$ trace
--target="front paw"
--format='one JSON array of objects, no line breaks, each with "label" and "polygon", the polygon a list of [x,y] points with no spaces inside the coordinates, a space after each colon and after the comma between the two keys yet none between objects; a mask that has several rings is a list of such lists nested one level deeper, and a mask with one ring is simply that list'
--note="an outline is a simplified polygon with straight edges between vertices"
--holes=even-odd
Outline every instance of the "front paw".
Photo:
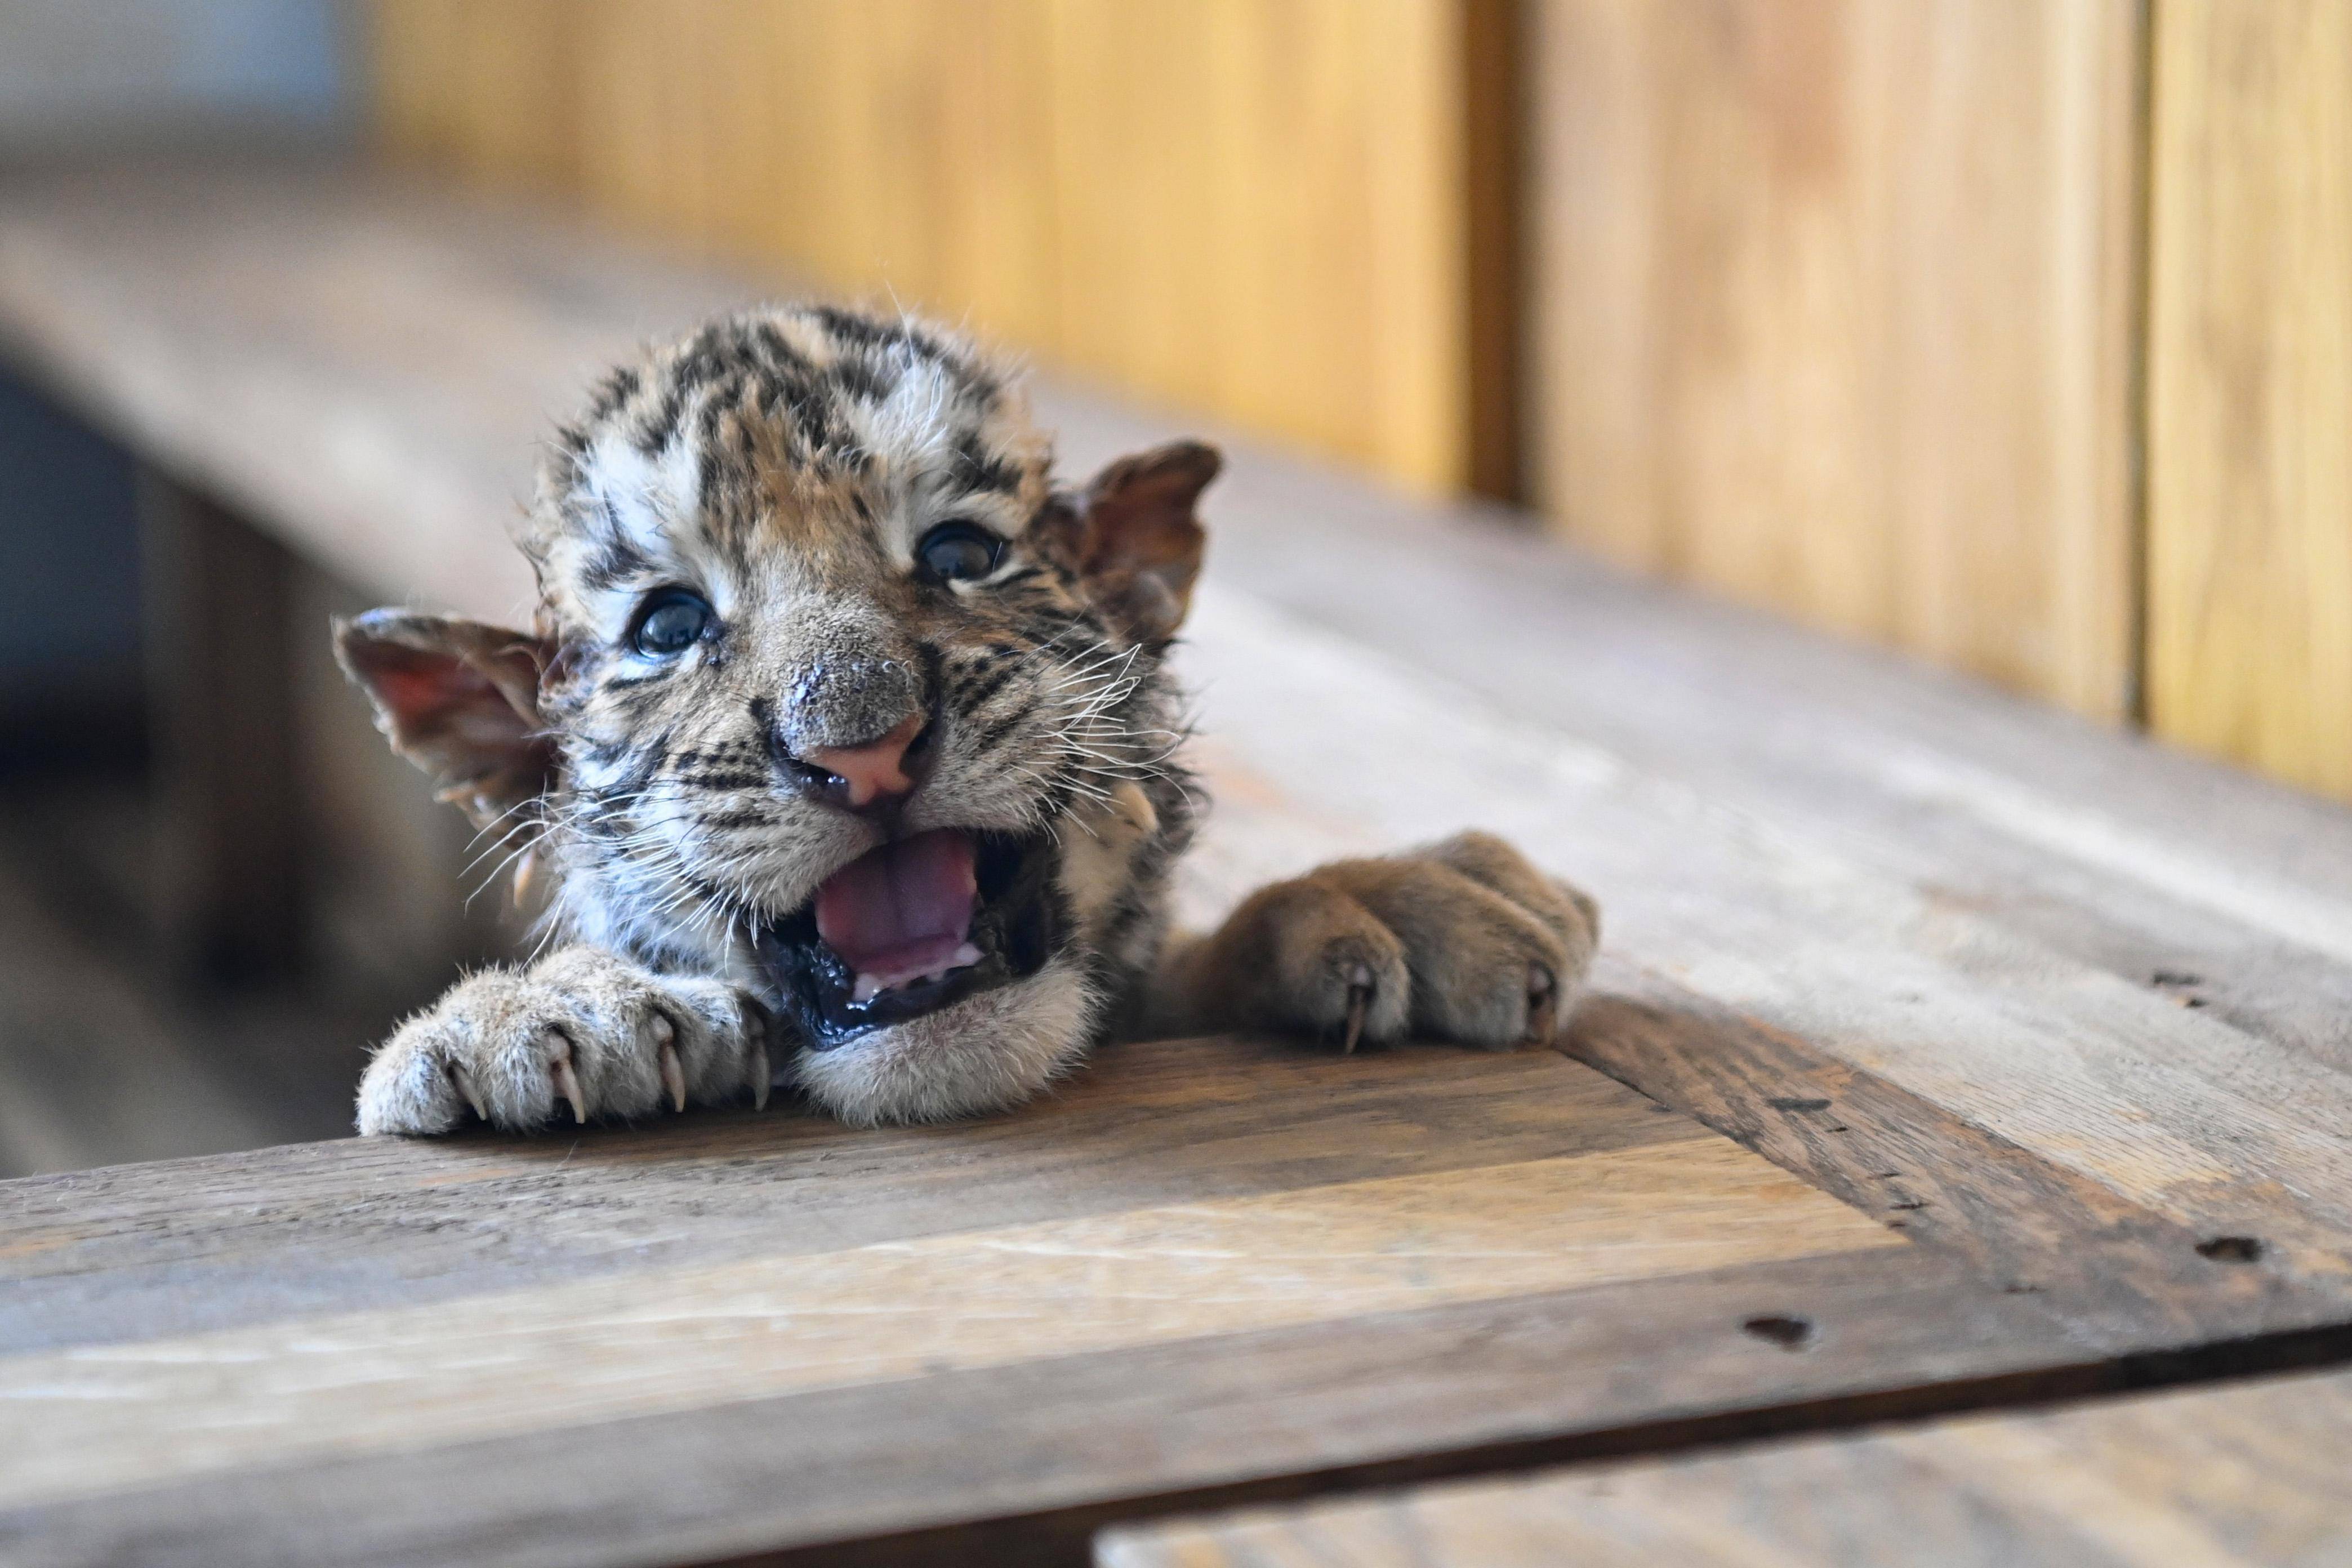
[{"label": "front paw", "polygon": [[1598,942],[1598,908],[1588,896],[1539,872],[1512,847],[1489,834],[1465,834],[1396,857],[1337,862],[1254,894],[1215,936],[1207,983],[1227,998],[1222,1012],[1233,1022],[1309,1032],[1353,1050],[1360,1039],[1391,1041],[1410,1032],[1490,1048],[1549,1042],[1580,990]]},{"label": "front paw", "polygon": [[470,1114],[499,1128],[532,1130],[559,1118],[583,1124],[591,1116],[627,1118],[670,1107],[728,1101],[747,1092],[764,1105],[769,1079],[762,1017],[731,988],[715,981],[662,976],[594,948],[562,950],[527,973],[492,969],[454,987],[435,1007],[404,1024],[374,1057],[360,1085],[358,1123],[362,1133],[431,1134],[454,1130]]}]

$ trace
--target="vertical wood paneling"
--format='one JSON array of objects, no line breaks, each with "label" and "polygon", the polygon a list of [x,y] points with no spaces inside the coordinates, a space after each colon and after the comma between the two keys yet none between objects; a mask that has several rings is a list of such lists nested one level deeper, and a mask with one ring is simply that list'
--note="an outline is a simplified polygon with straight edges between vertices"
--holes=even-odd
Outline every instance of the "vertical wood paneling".
[{"label": "vertical wood paneling", "polygon": [[1091,366],[1193,404],[1233,410],[1253,424],[1438,485],[1463,477],[1466,363],[1460,122],[1461,41],[1454,5],[1323,0],[1149,0],[1119,6],[1065,0],[1055,5],[1057,187],[1064,193],[1065,331]]},{"label": "vertical wood paneling", "polygon": [[2352,6],[2340,0],[2164,0],[2158,11],[2153,144],[2148,584],[2150,718],[2159,733],[2340,795],[2352,795]]},{"label": "vertical wood paneling", "polygon": [[399,0],[368,8],[370,58],[382,67],[376,73],[376,131],[388,150],[413,162],[502,184],[534,188],[568,187],[575,176],[576,5],[591,0]]},{"label": "vertical wood paneling", "polygon": [[[1498,485],[1510,474],[1508,396],[1496,396],[1503,360],[1472,346],[1468,270],[1503,215],[1467,195],[1474,40],[1499,0],[374,0],[375,78],[386,142],[435,163],[505,174],[529,167],[601,210],[678,239],[776,260],[835,290],[881,293],[939,311],[1069,367],[1438,489],[1481,478]],[[1475,55],[1489,77],[1510,68],[1504,50]]]},{"label": "vertical wood paneling", "polygon": [[1605,0],[1538,0],[1532,441],[1539,498],[1565,531],[1613,555],[1841,630],[1887,640],[2102,716],[2128,710],[2134,666],[2132,413],[2140,21],[2134,6],[2105,0],[1703,0],[1637,6]]}]

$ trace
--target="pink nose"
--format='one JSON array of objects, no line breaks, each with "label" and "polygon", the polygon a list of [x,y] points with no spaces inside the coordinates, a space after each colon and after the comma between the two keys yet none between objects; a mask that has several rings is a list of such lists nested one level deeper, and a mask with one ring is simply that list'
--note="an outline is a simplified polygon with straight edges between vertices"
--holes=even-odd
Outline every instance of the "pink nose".
[{"label": "pink nose", "polygon": [[803,761],[835,775],[845,784],[847,805],[853,809],[862,809],[881,797],[908,794],[914,785],[904,766],[907,752],[924,727],[921,715],[911,715],[882,738],[860,746],[843,748],[813,748],[803,754]]}]

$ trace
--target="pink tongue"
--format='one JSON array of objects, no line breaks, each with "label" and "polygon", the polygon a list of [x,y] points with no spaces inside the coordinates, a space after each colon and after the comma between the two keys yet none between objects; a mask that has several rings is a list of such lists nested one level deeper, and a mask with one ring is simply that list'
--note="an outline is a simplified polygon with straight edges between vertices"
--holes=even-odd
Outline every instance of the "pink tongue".
[{"label": "pink tongue", "polygon": [[912,977],[946,965],[965,942],[977,899],[971,839],[958,830],[941,829],[881,847],[835,873],[818,891],[815,909],[819,936],[854,972],[880,977]]}]

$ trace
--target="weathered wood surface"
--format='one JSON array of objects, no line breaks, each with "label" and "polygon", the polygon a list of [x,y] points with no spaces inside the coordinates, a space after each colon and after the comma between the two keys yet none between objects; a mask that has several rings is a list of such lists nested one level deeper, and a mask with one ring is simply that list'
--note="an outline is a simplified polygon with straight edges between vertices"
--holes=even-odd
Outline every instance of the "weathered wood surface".
[{"label": "weathered wood surface", "polygon": [[[1826,1257],[1706,1256],[1755,1212],[1726,1147],[1559,1060],[1412,1052],[1356,1064],[1214,1043],[1118,1056],[1045,1108],[970,1129],[867,1135],[781,1120],[706,1118],[580,1142],[331,1145],[6,1188],[4,1386],[72,1405],[43,1415],[74,1475],[147,1482],[82,1491],[55,1459],[27,1456],[5,1529],[59,1562],[266,1539],[286,1556],[423,1557],[630,1562],[886,1539],[902,1547],[1077,1549],[1088,1524],[1139,1510],[1887,1413],[2352,1354],[2352,820],[2342,811],[1858,648],[1638,585],[1473,510],[1437,510],[1245,448],[1212,500],[1212,566],[1182,658],[1202,692],[1201,755],[1221,804],[1185,892],[1202,916],[1275,872],[1473,823],[1505,831],[1603,902],[1605,963],[1568,1051],[1722,1133],[1850,1207]],[[0,343],[97,420],[355,582],[483,614],[516,614],[525,588],[496,520],[525,492],[533,440],[604,358],[731,297],[730,288],[515,217],[333,177],[235,173],[0,183]],[[1561,1279],[1486,1262],[1408,1300],[1331,1258],[1300,1263],[1318,1300],[1214,1289],[1196,1317],[1073,1318],[1017,1356],[931,1296],[925,1367],[826,1350],[809,1370],[725,1303],[797,1304],[802,1259],[855,1291],[890,1293],[871,1247],[915,1248],[949,1280],[979,1268],[945,1234],[1018,1236],[1003,1257],[1040,1258],[1036,1226],[1119,1252],[1105,1224],[1180,1250],[1195,1209],[1276,1235],[1290,1193],[1451,1180],[1447,1173],[1642,1158],[1660,1127],[1695,1153],[1642,1203],[1706,1208],[1690,1269]],[[1051,385],[1040,397],[1076,471],[1166,428]],[[643,1322],[672,1289],[706,1305],[677,1319],[691,1375],[672,1390],[648,1371],[675,1347],[622,1334],[608,1366],[565,1325]],[[504,1397],[489,1398],[422,1326],[473,1320]],[[312,1346],[341,1347],[382,1422],[328,1403]],[[254,1424],[196,1442],[211,1407]],[[1023,1263],[1008,1300],[1057,1278]],[[1559,1217],[1528,1198],[1521,1228]]]},{"label": "weathered wood surface", "polygon": [[1433,1488],[1356,1501],[1147,1528],[1108,1535],[1097,1548],[1099,1568],[1547,1568],[1566,1563],[1610,1568],[1727,1568],[1767,1563],[1839,1568],[1927,1560],[1953,1568],[2315,1568],[2352,1560],[2352,1376],[2339,1373],[2241,1384],[2026,1414],[1990,1415],[1676,1460],[1552,1472],[1521,1480]]},{"label": "weathered wood surface", "polygon": [[[1122,1049],[1043,1105],[989,1123],[868,1134],[789,1114],[698,1117],[578,1137],[328,1144],[43,1179],[1,1186],[0,1426],[42,1437],[0,1449],[0,1542],[21,1562],[413,1560],[467,1545],[481,1561],[667,1562],[1233,1488],[1339,1468],[1444,1465],[1483,1448],[1591,1439],[1631,1426],[1870,1396],[2084,1359],[2037,1305],[1988,1289],[1765,1161],[1561,1056],[1412,1049],[1348,1058],[1264,1042],[1202,1041]],[[1822,1324],[1819,1352],[1795,1356],[1740,1325],[1795,1312]]]}]

